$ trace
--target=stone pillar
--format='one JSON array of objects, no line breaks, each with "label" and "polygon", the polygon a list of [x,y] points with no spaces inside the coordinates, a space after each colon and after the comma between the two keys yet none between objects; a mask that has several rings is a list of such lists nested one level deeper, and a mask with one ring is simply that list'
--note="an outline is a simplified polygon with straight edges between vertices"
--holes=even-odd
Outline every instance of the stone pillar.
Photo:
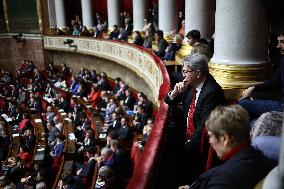
[{"label": "stone pillar", "polygon": [[175,0],[159,0],[159,10],[158,8],[159,16],[159,29],[163,31],[166,35],[170,33],[170,31],[177,29],[176,27],[177,25],[177,20],[178,16],[176,8],[176,4]]},{"label": "stone pillar", "polygon": [[121,1],[119,0],[109,0],[107,1],[108,21],[108,30],[112,30],[113,29],[113,25],[119,25],[120,17],[120,9]]},{"label": "stone pillar", "polygon": [[54,0],[55,6],[56,20],[56,24],[57,28],[64,29],[66,29],[66,24],[65,11],[65,7],[64,0]]},{"label": "stone pillar", "polygon": [[54,1],[56,0],[48,0],[48,10],[49,18],[50,28],[55,28],[57,24],[56,23],[56,16],[55,7],[55,3]]},{"label": "stone pillar", "polygon": [[217,0],[216,3],[215,36],[214,47],[214,55],[209,64],[210,71],[217,81],[223,88],[232,89],[246,88],[249,86],[256,84],[265,80],[270,67],[268,63],[268,46],[269,28],[266,9],[260,0]]},{"label": "stone pillar", "polygon": [[214,29],[214,9],[213,11],[214,5],[214,1],[212,0],[186,0],[185,3],[185,34],[190,31],[196,29],[200,31],[203,38],[211,39]]},{"label": "stone pillar", "polygon": [[93,20],[92,7],[91,0],[81,0],[82,12],[82,17],[83,25],[85,26],[89,29],[91,29],[93,26],[93,22],[94,24]]},{"label": "stone pillar", "polygon": [[143,29],[144,23],[144,18],[146,18],[147,17],[146,12],[146,4],[147,4],[146,0],[133,0],[133,31],[137,30],[140,31]]}]

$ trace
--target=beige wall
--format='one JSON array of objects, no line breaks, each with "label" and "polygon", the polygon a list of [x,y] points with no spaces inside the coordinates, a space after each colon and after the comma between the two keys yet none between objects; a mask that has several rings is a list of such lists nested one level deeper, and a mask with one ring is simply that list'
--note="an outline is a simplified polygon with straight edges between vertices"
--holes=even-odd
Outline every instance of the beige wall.
[{"label": "beige wall", "polygon": [[117,77],[121,78],[132,88],[138,91],[143,91],[148,97],[150,101],[155,101],[150,88],[145,81],[132,71],[128,69],[128,68],[114,62],[93,56],[66,52],[52,51],[45,50],[45,59],[46,63],[53,62],[55,66],[64,63],[69,67],[73,68],[73,73],[78,74],[79,70],[81,66],[90,70],[94,69],[98,72],[106,72],[108,76],[113,79]]}]

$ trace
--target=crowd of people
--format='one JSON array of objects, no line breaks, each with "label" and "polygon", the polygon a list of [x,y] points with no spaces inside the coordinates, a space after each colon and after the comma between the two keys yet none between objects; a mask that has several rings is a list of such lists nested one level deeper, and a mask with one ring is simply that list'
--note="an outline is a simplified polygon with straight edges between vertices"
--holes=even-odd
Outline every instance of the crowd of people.
[{"label": "crowd of people", "polygon": [[[0,122],[1,130],[1,139],[0,154],[1,161],[5,161],[5,165],[1,166],[1,173],[6,184],[17,186],[17,188],[34,187],[41,185],[46,188],[50,187],[55,178],[42,176],[54,171],[52,167],[56,159],[62,159],[66,147],[64,141],[69,140],[64,131],[65,124],[58,112],[62,109],[67,115],[68,120],[74,125],[74,130],[76,149],[76,156],[72,174],[63,177],[59,183],[59,187],[82,188],[91,184],[96,165],[98,168],[97,189],[106,185],[115,188],[124,188],[132,170],[129,149],[125,151],[123,145],[132,145],[134,135],[141,135],[141,142],[137,142],[142,150],[153,127],[152,105],[145,94],[140,91],[135,99],[128,86],[122,79],[116,78],[112,89],[105,72],[97,74],[95,70],[81,68],[77,76],[63,63],[58,69],[53,64],[49,64],[45,71],[39,72],[31,60],[25,60],[14,77],[8,70],[1,70],[0,80],[5,90],[1,91],[1,114],[7,115],[12,121],[8,123]],[[47,143],[46,149],[47,155],[44,160],[46,166],[33,162],[36,140],[39,136],[44,137]],[[106,133],[105,142],[101,142],[99,138],[95,138],[95,133],[92,121],[86,110],[86,106],[91,106],[93,115],[99,116],[103,123],[101,130]],[[11,143],[8,130],[11,126],[12,132],[20,135],[20,147],[18,156],[8,156]],[[32,114],[39,115],[44,126],[44,132],[37,135]],[[33,166],[37,166],[36,171]]]}]

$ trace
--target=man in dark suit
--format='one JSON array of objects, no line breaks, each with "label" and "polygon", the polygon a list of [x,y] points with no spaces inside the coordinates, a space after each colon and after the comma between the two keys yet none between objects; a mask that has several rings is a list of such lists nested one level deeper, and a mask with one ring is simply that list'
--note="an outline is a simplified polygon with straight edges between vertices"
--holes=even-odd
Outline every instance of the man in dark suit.
[{"label": "man in dark suit", "polygon": [[159,30],[158,29],[155,33],[154,37],[157,42],[158,42],[157,49],[155,50],[154,51],[155,54],[161,58],[164,57],[166,48],[167,48],[168,44],[166,40],[164,39],[164,35],[163,31]]},{"label": "man in dark suit", "polygon": [[216,152],[219,159],[226,161],[224,164],[209,170],[204,173],[194,182],[190,186],[188,185],[179,187],[179,189],[206,189],[210,188],[227,189],[254,188],[259,181],[267,175],[272,168],[272,164],[268,160],[261,152],[256,150],[251,147],[248,123],[249,123],[249,117],[248,112],[239,105],[233,105],[229,106],[219,106],[212,111],[206,122],[206,126],[212,147]]},{"label": "man in dark suit", "polygon": [[[256,85],[248,88],[244,91],[243,92],[242,97],[239,101],[239,104],[245,108],[250,114],[250,119],[255,119],[259,117],[262,113],[273,111],[283,111],[284,103],[284,31],[283,31],[278,34],[278,39],[277,37],[278,43],[277,48],[279,49],[281,56],[280,61],[279,59],[278,67],[273,77],[269,80],[261,84]],[[281,89],[281,94],[282,96],[280,100],[276,100],[252,99],[251,96],[254,90],[255,91],[263,91],[278,90],[276,89]]]},{"label": "man in dark suit", "polygon": [[[179,140],[184,142],[184,146],[185,152],[184,156],[185,158],[185,163],[190,167],[191,171],[190,171],[192,179],[196,177],[202,170],[202,164],[200,154],[200,149],[202,133],[203,129],[205,125],[205,121],[212,110],[217,106],[221,104],[225,104],[225,98],[222,89],[209,72],[208,65],[208,60],[205,55],[196,53],[190,55],[183,60],[183,65],[182,72],[184,79],[183,81],[176,84],[173,90],[169,92],[165,99],[165,102],[170,105],[175,105],[181,101],[183,106],[183,126],[181,134],[183,136],[178,136]],[[206,157],[206,153],[204,156]]]},{"label": "man in dark suit", "polygon": [[117,131],[117,136],[118,140],[129,140],[131,135],[130,130],[125,117],[122,117],[120,121],[121,122],[121,126]]},{"label": "man in dark suit", "polygon": [[95,157],[95,153],[96,153],[94,148],[92,147],[90,147],[86,149],[86,156],[88,159],[88,161],[83,164],[85,165],[83,165],[79,163],[75,163],[75,169],[77,169],[76,174],[77,175],[73,177],[76,185],[80,186],[78,185],[82,184],[83,178],[85,178],[87,179],[87,183],[89,183],[92,181],[92,177],[94,172],[96,162]]},{"label": "man in dark suit", "polygon": [[24,144],[21,144],[24,146],[28,149],[32,150],[34,147],[36,143],[36,138],[34,134],[33,135],[33,130],[32,128],[28,128],[27,130],[26,128],[24,139]]},{"label": "man in dark suit", "polygon": [[124,25],[120,25],[122,26],[119,26],[119,31],[118,40],[126,41],[127,43],[128,37],[128,32],[126,30]]}]

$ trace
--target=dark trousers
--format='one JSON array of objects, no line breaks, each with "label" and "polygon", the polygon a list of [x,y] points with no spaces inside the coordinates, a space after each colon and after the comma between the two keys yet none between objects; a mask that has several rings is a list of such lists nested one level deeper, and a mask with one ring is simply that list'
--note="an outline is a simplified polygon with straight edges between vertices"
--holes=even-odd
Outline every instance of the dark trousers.
[{"label": "dark trousers", "polygon": [[249,112],[251,120],[256,119],[262,114],[266,112],[275,111],[283,111],[283,106],[281,102],[280,101],[266,100],[255,99],[255,100],[246,99],[242,99],[238,101],[238,105],[239,104]]}]

